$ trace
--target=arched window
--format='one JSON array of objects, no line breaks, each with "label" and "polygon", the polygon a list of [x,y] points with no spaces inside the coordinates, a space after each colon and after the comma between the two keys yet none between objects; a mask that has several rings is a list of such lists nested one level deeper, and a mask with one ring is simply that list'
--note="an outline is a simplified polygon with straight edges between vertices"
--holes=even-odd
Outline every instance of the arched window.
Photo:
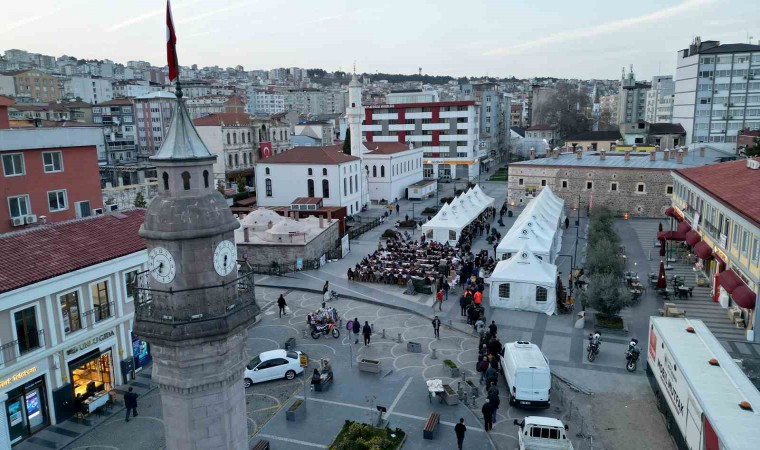
[{"label": "arched window", "polygon": [[358,175],[354,175],[354,179],[357,192],[360,188],[359,182]]},{"label": "arched window", "polygon": [[249,163],[252,164],[253,164],[253,152],[249,152]]},{"label": "arched window", "polygon": [[186,171],[181,174],[183,182],[183,189],[185,190],[189,190],[190,188],[190,180],[191,176],[190,176],[189,172]]},{"label": "arched window", "polygon": [[349,176],[349,194],[353,194],[354,192],[354,181],[353,177]]},{"label": "arched window", "polygon": [[322,182],[322,194],[323,198],[329,198],[330,194],[329,193],[329,182],[327,179],[323,179]]},{"label": "arched window", "polygon": [[267,178],[266,180],[265,178],[265,195],[268,197],[272,197],[272,183],[271,179]]},{"label": "arched window", "polygon": [[239,166],[239,156],[240,155],[236,154],[234,155],[235,167]]},{"label": "arched window", "polygon": [[204,180],[204,184],[205,188],[208,188],[209,186],[209,172],[206,170],[204,170],[203,173]]},{"label": "arched window", "polygon": [[365,165],[365,172],[368,173],[369,173],[369,169],[368,165]]},{"label": "arched window", "polygon": [[381,176],[382,177],[384,178],[385,176],[385,170],[384,166],[381,166],[380,170]]},{"label": "arched window", "polygon": [[237,133],[233,133],[233,143],[236,144],[237,144]]},{"label": "arched window", "polygon": [[227,134],[227,144],[230,145],[231,143],[231,137],[229,131]]},{"label": "arched window", "polygon": [[245,152],[243,155],[243,159],[244,165],[247,165],[248,163],[248,156]]},{"label": "arched window", "polygon": [[314,180],[312,179],[308,179],[307,182],[307,196],[309,197],[313,197],[315,196],[314,189]]},{"label": "arched window", "polygon": [[377,177],[377,169],[376,165],[373,165],[372,171],[372,175],[373,177]]},{"label": "arched window", "polygon": [[163,172],[163,175],[162,175],[164,190],[167,191],[169,190],[169,176],[167,172]]},{"label": "arched window", "polygon": [[230,153],[230,155],[228,155],[228,160],[229,164],[228,164],[230,168],[233,167],[233,157]]},{"label": "arched window", "polygon": [[536,302],[546,302],[548,293],[547,289],[543,287],[537,286],[536,289]]},{"label": "arched window", "polygon": [[265,168],[265,173],[266,175],[270,175],[270,168],[266,167],[268,168]]},{"label": "arched window", "polygon": [[344,178],[343,181],[343,196],[345,197],[347,194],[347,178]]},{"label": "arched window", "polygon": [[322,172],[323,174],[323,176],[327,176],[328,173],[327,168],[323,168]]},{"label": "arched window", "polygon": [[308,168],[308,170],[307,171],[309,176],[312,176],[313,175],[313,171],[312,168]]},{"label": "arched window", "polygon": [[251,133],[250,131],[247,133],[248,139],[249,144],[251,141]]}]

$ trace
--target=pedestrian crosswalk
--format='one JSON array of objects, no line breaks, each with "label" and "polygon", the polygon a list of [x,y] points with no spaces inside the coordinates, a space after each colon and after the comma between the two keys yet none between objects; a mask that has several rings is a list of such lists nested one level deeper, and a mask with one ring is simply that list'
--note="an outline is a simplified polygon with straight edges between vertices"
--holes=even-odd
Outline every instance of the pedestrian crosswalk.
[{"label": "pedestrian crosswalk", "polygon": [[[693,270],[693,265],[681,260],[669,263],[670,269],[666,272],[669,279],[674,275],[682,277],[687,286],[694,286],[691,297],[683,298],[674,297],[668,302],[675,303],[677,308],[685,311],[687,318],[702,320],[719,341],[726,347],[729,352],[736,352],[735,346],[731,345],[729,341],[745,341],[745,330],[734,325],[728,318],[727,311],[718,303],[712,300],[711,287],[702,287],[696,286],[697,272]],[[659,248],[655,246],[659,220],[637,220],[633,228],[642,247],[647,254],[651,255],[647,272],[658,273],[660,263]],[[663,226],[667,228],[669,221],[662,219]],[[642,278],[646,278],[646,274],[641,274]]]}]

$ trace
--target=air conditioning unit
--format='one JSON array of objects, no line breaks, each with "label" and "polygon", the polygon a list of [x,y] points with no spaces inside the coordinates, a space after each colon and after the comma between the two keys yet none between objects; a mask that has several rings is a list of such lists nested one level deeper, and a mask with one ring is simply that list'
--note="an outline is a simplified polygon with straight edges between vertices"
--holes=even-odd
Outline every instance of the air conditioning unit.
[{"label": "air conditioning unit", "polygon": [[24,217],[26,225],[27,224],[32,224],[37,223],[38,219],[36,215],[28,215]]},{"label": "air conditioning unit", "polygon": [[112,212],[118,210],[118,205],[116,204],[109,204],[111,205],[106,205],[107,211]]},{"label": "air conditioning unit", "polygon": [[104,211],[102,208],[96,208],[92,210],[94,216],[95,215],[102,215]]},{"label": "air conditioning unit", "polygon": [[756,170],[760,169],[760,161],[759,161],[752,159],[747,159],[747,167],[751,169]]},{"label": "air conditioning unit", "polygon": [[23,226],[25,223],[23,215],[22,217],[19,217],[11,218],[11,225],[14,227]]},{"label": "air conditioning unit", "polygon": [[723,103],[723,106],[726,107],[728,106],[728,103]]},{"label": "air conditioning unit", "polygon": [[709,79],[712,80],[714,79],[714,76],[709,76]]},{"label": "air conditioning unit", "polygon": [[712,90],[714,91],[712,92],[717,94],[719,91],[717,90]]}]

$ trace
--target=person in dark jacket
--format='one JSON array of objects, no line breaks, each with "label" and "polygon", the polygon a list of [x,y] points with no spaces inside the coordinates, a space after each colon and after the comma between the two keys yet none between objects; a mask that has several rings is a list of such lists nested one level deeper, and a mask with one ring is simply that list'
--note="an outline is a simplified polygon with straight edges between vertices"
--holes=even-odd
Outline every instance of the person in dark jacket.
[{"label": "person in dark jacket", "polygon": [[496,336],[497,334],[497,324],[496,326],[495,321],[492,320],[491,324],[488,327],[489,331],[491,335]]},{"label": "person in dark jacket", "polygon": [[434,330],[434,336],[439,339],[440,339],[439,331],[441,323],[441,322],[437,315],[436,315],[432,321],[432,325]]},{"label": "person in dark jacket", "polygon": [[493,426],[493,422],[494,410],[491,404],[489,399],[487,399],[483,406],[481,410],[484,420],[484,428],[486,432],[491,431]]},{"label": "person in dark jacket", "polygon": [[133,417],[137,417],[138,415],[136,408],[137,408],[137,399],[138,395],[133,392],[133,388],[129,386],[128,392],[124,395],[124,399],[126,412],[126,422],[129,422],[130,418],[130,412],[133,412]]},{"label": "person in dark jacket", "polygon": [[361,330],[361,325],[357,318],[355,318],[352,323],[352,331],[354,335],[355,339],[355,344],[358,344],[358,336]]},{"label": "person in dark jacket", "polygon": [[462,316],[466,316],[467,309],[467,305],[468,303],[466,298],[463,294],[459,299],[460,307],[460,315]]},{"label": "person in dark jacket", "polygon": [[466,428],[464,424],[464,419],[461,417],[459,423],[455,425],[454,429],[457,439],[458,450],[462,450],[463,442],[465,436]]},{"label": "person in dark jacket", "polygon": [[372,329],[367,320],[365,323],[362,330],[364,338],[364,345],[367,346],[370,344],[370,338],[372,333]]},{"label": "person in dark jacket", "polygon": [[285,315],[285,308],[287,304],[283,295],[281,294],[278,299],[277,303],[279,310],[279,317],[281,318],[284,313]]}]

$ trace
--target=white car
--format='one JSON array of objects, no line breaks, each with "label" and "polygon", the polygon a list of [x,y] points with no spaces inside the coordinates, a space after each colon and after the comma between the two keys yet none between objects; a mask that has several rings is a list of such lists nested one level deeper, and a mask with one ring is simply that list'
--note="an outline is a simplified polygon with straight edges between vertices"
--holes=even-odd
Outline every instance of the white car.
[{"label": "white car", "polygon": [[284,378],[290,380],[294,379],[296,375],[304,372],[304,368],[300,366],[300,358],[301,352],[297,351],[274,350],[261,353],[258,357],[250,361],[244,372],[244,387],[248,389],[252,384],[270,380]]}]

